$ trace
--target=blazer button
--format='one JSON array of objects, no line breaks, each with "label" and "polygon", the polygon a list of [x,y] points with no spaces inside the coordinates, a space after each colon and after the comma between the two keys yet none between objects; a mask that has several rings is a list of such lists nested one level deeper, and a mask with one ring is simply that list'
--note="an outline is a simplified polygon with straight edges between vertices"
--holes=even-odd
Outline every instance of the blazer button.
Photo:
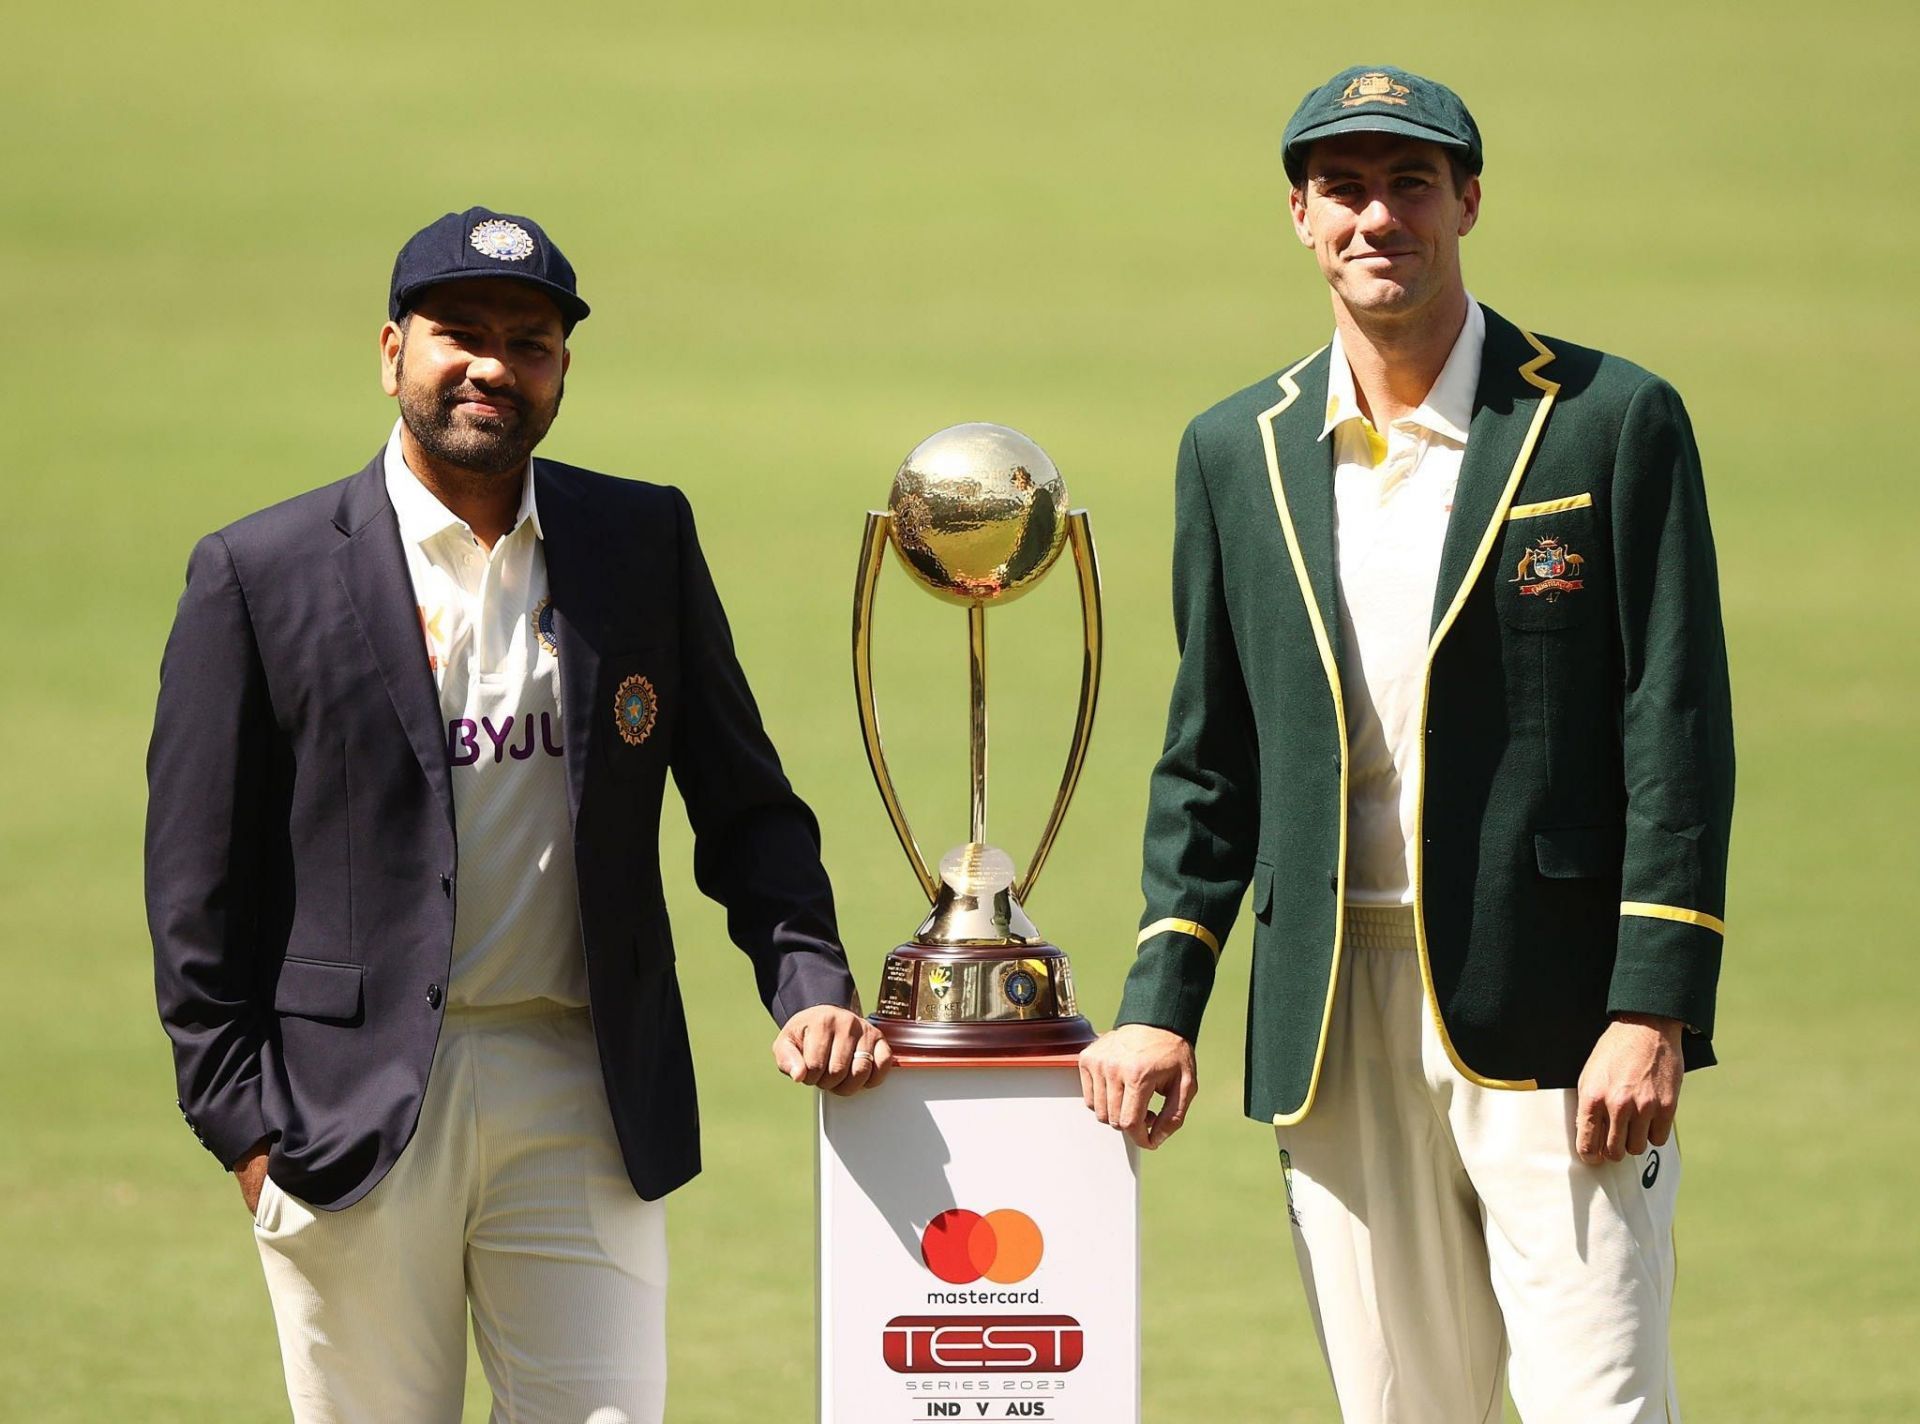
[{"label": "blazer button", "polygon": [[1329,873],[1329,886],[1330,890],[1338,891],[1339,881],[1337,870]]},{"label": "blazer button", "polygon": [[426,989],[426,1001],[429,1007],[437,1010],[442,1001],[442,988],[436,983],[430,983]]},{"label": "blazer button", "polygon": [[439,876],[440,885],[444,895],[451,896],[452,890],[452,880],[450,876],[444,873]]}]

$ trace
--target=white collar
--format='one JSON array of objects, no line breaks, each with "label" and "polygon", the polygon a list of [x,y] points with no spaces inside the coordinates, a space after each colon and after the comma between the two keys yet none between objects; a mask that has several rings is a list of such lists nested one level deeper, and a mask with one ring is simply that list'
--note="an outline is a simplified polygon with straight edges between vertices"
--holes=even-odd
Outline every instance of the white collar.
[{"label": "white collar", "polygon": [[[1446,362],[1420,406],[1403,418],[1402,422],[1423,426],[1457,443],[1466,444],[1484,351],[1486,326],[1483,308],[1469,295],[1467,317]],[[1337,327],[1329,351],[1328,398],[1321,440],[1346,421],[1364,416]]]},{"label": "white collar", "polygon": [[[442,503],[418,478],[406,463],[401,442],[402,423],[396,419],[385,449],[383,460],[386,490],[397,518],[402,538],[417,545],[424,543],[451,527],[458,527],[472,534],[470,527]],[[513,529],[517,529],[522,522],[529,521],[536,537],[545,539],[537,508],[533,462],[530,458]]]}]

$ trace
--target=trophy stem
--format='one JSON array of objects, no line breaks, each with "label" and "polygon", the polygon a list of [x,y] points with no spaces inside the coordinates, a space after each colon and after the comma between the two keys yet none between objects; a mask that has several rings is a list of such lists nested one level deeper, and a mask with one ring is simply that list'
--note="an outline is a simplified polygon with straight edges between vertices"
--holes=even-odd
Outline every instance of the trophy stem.
[{"label": "trophy stem", "polygon": [[939,884],[925,860],[901,806],[885,756],[878,719],[871,668],[874,603],[881,566],[889,536],[890,515],[879,512],[869,512],[856,580],[852,629],[852,659],[856,699],[865,747],[874,779],[901,846],[930,903],[937,897]]},{"label": "trophy stem", "polygon": [[986,644],[985,607],[975,602],[968,609],[970,697],[971,803],[971,841],[976,844],[985,844],[987,827],[987,771],[988,737],[986,694]]},{"label": "trophy stem", "polygon": [[1088,514],[1082,510],[1069,513],[1069,535],[1080,586],[1084,650],[1079,704],[1069,756],[1056,800],[1025,876],[1015,888],[1015,898],[1023,904],[1029,897],[1058,833],[1085,762],[1100,687],[1103,649],[1103,621],[1099,571]]}]

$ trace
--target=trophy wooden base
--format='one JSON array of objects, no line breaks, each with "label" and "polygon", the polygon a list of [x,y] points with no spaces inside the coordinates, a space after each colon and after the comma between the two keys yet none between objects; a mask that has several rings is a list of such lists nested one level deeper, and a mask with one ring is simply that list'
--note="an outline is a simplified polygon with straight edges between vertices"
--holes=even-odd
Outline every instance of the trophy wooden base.
[{"label": "trophy wooden base", "polygon": [[965,946],[912,943],[899,946],[886,959],[878,1005],[871,1019],[893,1047],[920,1055],[967,1057],[1019,1057],[1076,1053],[1097,1037],[1090,1023],[1077,1012],[1068,958],[1054,945],[1040,943]]},{"label": "trophy wooden base", "polygon": [[1085,1017],[1026,1022],[971,1024],[931,1024],[899,1019],[885,1019],[876,1014],[869,1018],[892,1046],[918,1057],[1019,1058],[1077,1054],[1098,1036]]}]

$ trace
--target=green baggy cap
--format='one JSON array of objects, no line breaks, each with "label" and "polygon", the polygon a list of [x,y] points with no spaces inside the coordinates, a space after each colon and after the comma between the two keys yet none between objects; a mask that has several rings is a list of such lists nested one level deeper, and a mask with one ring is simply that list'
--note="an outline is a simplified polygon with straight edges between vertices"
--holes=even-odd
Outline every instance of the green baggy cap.
[{"label": "green baggy cap", "polygon": [[1373,132],[1397,134],[1434,143],[1459,151],[1469,172],[1477,175],[1484,165],[1480,132],[1462,100],[1442,83],[1387,65],[1349,67],[1306,95],[1287,124],[1282,143],[1283,163],[1289,180],[1297,184],[1303,179],[1306,150],[1312,142],[1342,133]]}]

